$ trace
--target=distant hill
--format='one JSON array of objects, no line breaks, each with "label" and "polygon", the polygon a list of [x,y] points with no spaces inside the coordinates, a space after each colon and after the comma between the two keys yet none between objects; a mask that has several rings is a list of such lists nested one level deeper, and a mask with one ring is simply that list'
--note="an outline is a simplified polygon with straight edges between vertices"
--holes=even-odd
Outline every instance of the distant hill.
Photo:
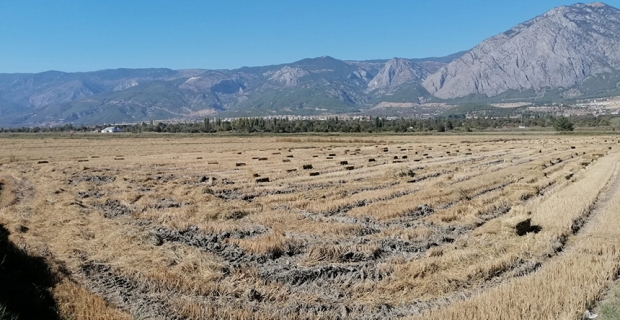
[{"label": "distant hill", "polygon": [[[35,74],[0,74],[0,126],[49,125],[71,122],[76,124],[115,123],[173,119],[201,119],[207,116],[255,116],[278,114],[304,115],[323,114],[354,113],[371,107],[401,88],[417,85],[439,65],[443,66],[452,58],[400,59],[369,61],[344,61],[326,56],[306,59],[287,64],[257,67],[245,67],[234,70],[213,70],[121,69],[74,73],[52,71]],[[418,90],[399,93],[409,101],[417,101],[419,97],[429,94]]]},{"label": "distant hill", "polygon": [[210,116],[316,115],[321,114],[356,113],[376,114],[394,106],[399,106],[398,114],[427,102],[457,104],[503,102],[549,102],[620,95],[620,10],[599,2],[559,7],[483,41],[472,49],[444,57],[417,59],[396,58],[359,61],[344,61],[327,56],[307,59],[279,65],[238,68],[234,70],[218,70],[120,69],[73,73],[53,71],[34,74],[0,74],[0,126],[25,126],[61,124],[70,122],[76,124],[116,123],[174,119],[195,120]]}]

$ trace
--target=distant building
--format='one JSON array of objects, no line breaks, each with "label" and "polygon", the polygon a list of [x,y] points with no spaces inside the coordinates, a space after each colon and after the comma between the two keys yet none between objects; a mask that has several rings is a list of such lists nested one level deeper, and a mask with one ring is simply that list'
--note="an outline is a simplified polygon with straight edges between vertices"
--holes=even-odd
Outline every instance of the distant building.
[{"label": "distant building", "polygon": [[121,132],[122,130],[120,128],[116,127],[108,127],[102,130],[101,129],[101,133],[112,133]]}]

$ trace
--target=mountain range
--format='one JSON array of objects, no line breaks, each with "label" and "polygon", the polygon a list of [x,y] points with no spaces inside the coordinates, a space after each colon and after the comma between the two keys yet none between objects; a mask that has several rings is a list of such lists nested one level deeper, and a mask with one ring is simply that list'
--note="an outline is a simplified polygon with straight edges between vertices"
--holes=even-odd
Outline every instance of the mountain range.
[{"label": "mountain range", "polygon": [[457,104],[475,102],[546,102],[620,95],[620,10],[599,2],[558,7],[486,40],[470,50],[444,57],[417,59],[395,58],[389,60],[345,61],[326,56],[306,59],[286,64],[223,70],[120,69],[71,73],[52,71],[33,74],[0,74],[0,126],[31,126],[35,125],[117,123],[175,119],[194,120],[215,116],[228,117],[279,115],[360,114],[390,105],[411,106],[432,103]]}]

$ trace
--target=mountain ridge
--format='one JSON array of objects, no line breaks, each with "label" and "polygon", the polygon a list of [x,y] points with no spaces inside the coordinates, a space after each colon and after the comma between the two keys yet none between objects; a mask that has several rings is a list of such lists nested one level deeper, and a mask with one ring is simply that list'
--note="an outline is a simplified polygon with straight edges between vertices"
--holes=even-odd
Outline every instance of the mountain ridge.
[{"label": "mountain ridge", "polygon": [[424,81],[423,85],[430,93],[439,98],[448,99],[463,97],[472,94],[480,94],[492,97],[510,90],[540,90],[546,88],[571,88],[577,86],[590,76],[617,71],[620,63],[620,10],[598,2],[591,4],[577,4],[555,8],[541,15],[485,40],[462,56],[450,62]]},{"label": "mountain ridge", "polygon": [[206,116],[229,116],[234,117],[280,115],[361,114],[373,109],[373,115],[382,110],[376,106],[402,105],[412,106],[424,103],[514,102],[541,103],[620,95],[620,10],[600,2],[557,7],[485,40],[471,49],[446,56],[417,59],[396,58],[355,61],[323,56],[274,65],[246,67],[228,70],[146,68],[140,69],[123,68],[71,73],[52,71],[32,74],[26,73],[0,74],[0,126],[28,126],[70,123],[132,122],[173,119],[196,120]]}]

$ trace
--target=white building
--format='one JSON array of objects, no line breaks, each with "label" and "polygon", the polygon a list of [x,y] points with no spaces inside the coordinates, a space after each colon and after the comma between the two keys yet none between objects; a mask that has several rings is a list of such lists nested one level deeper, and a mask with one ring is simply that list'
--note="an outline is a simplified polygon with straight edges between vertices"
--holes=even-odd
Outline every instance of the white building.
[{"label": "white building", "polygon": [[108,127],[106,128],[102,130],[101,129],[101,133],[110,133],[121,132],[122,130],[120,128],[116,127]]}]

